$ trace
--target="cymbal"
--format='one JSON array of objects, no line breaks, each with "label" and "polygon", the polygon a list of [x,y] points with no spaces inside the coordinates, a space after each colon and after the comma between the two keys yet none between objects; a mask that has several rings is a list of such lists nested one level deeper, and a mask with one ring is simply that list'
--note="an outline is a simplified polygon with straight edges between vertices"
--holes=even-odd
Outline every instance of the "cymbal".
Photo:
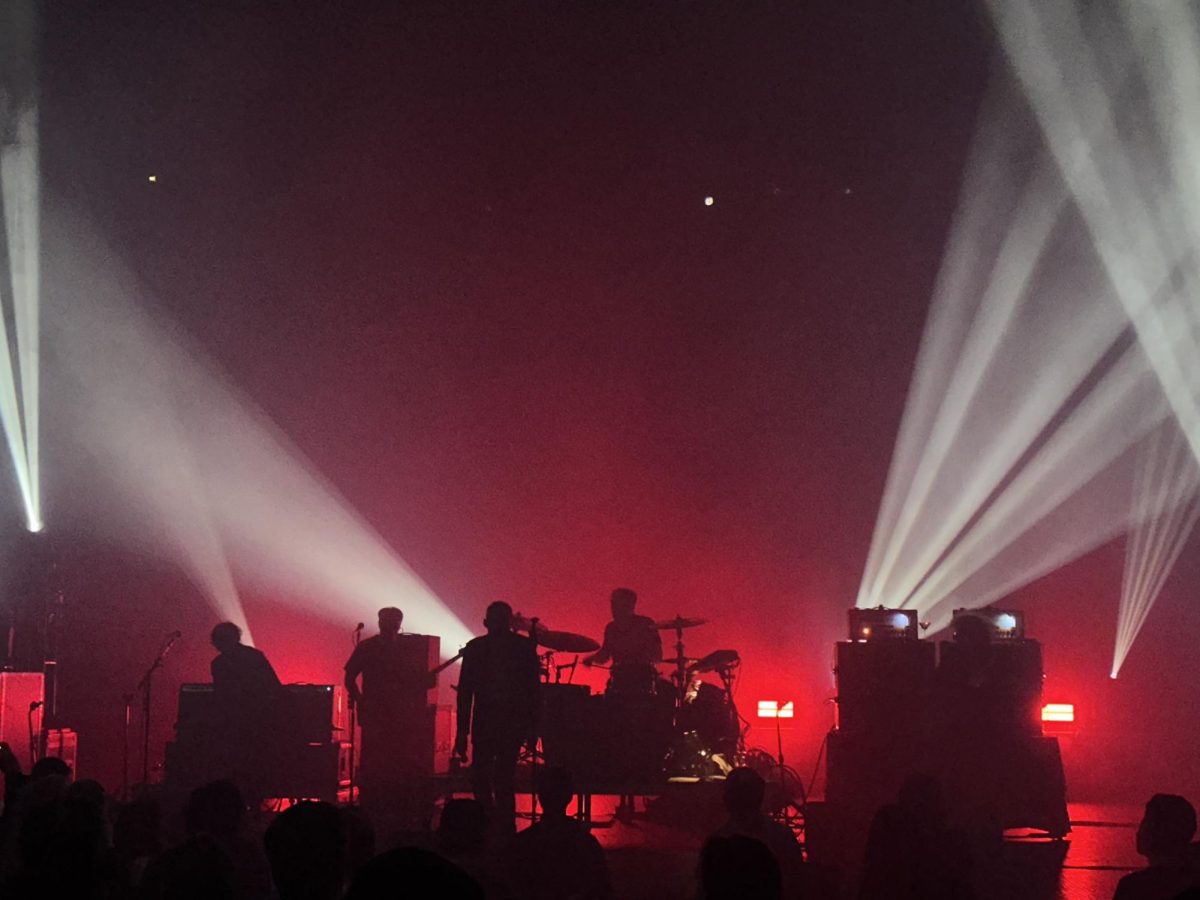
[{"label": "cymbal", "polygon": [[693,672],[700,673],[709,672],[724,668],[728,668],[740,662],[740,656],[736,650],[722,649],[713,652],[700,659],[693,668]]},{"label": "cymbal", "polygon": [[655,622],[657,629],[664,630],[676,630],[690,628],[707,624],[707,619],[701,618],[687,618],[678,615],[674,619]]},{"label": "cymbal", "polygon": [[536,641],[539,645],[555,651],[574,653],[588,653],[600,649],[600,644],[596,641],[583,635],[562,631],[555,631],[536,628]]},{"label": "cymbal", "polygon": [[690,667],[699,662],[698,659],[690,657],[678,657],[660,660],[659,663],[662,664],[675,666]]}]

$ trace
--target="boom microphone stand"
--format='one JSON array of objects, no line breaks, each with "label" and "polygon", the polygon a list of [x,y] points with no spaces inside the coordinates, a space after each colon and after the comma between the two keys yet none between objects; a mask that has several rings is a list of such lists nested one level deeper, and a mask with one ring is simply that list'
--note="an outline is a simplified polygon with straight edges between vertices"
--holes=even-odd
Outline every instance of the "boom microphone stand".
[{"label": "boom microphone stand", "polygon": [[143,703],[143,748],[142,785],[149,783],[149,763],[152,701],[152,683],[154,672],[162,667],[165,656],[174,644],[181,636],[181,631],[174,631],[168,635],[160,651],[135,688],[135,692],[141,692]]}]

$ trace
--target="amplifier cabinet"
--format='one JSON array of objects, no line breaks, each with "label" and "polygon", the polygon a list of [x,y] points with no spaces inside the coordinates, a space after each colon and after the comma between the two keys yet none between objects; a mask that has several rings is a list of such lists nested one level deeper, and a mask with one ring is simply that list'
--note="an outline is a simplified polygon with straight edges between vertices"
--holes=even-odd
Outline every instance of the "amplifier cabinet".
[{"label": "amplifier cabinet", "polygon": [[77,776],[78,758],[78,735],[70,728],[56,728],[47,730],[45,737],[45,756],[61,758],[71,769],[73,781]]},{"label": "amplifier cabinet", "polygon": [[935,643],[917,640],[890,640],[871,642],[840,642],[835,645],[835,672],[837,688],[838,726],[842,732],[882,734],[901,733],[920,728],[928,715],[936,681],[936,648]]},{"label": "amplifier cabinet", "polygon": [[[336,729],[339,739],[343,733],[348,736],[348,723],[345,719],[344,689],[328,684],[295,683],[284,685],[277,723],[287,739],[305,743],[328,742]],[[188,736],[219,728],[212,683],[187,683],[180,686],[176,728],[180,736]]]},{"label": "amplifier cabinet", "polygon": [[42,709],[40,705],[44,698],[44,677],[42,672],[6,672],[0,672],[0,739],[8,743],[24,769],[28,770],[38,748],[31,747],[29,733],[31,704],[40,704],[32,713],[33,730],[36,741],[42,725]]}]

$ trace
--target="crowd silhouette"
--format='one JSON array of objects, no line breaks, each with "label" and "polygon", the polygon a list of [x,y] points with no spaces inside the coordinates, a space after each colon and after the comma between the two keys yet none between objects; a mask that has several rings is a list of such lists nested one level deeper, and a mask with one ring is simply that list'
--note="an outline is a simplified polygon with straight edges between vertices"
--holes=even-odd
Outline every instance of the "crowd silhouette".
[{"label": "crowd silhouette", "polygon": [[[604,850],[583,822],[567,814],[575,789],[568,771],[552,766],[537,770],[535,788],[541,814],[537,821],[519,832],[493,827],[484,804],[472,799],[447,799],[435,829],[379,849],[373,825],[361,809],[311,801],[296,802],[281,811],[252,815],[239,787],[225,780],[195,788],[177,813],[169,813],[152,792],[117,803],[95,780],[72,781],[70,769],[59,759],[43,758],[26,775],[7,746],[0,745],[4,805],[0,820],[0,896],[14,900],[57,898],[92,900],[379,900],[394,898],[463,898],[467,900],[610,900],[617,897]],[[836,883],[808,864],[793,831],[764,813],[764,780],[752,769],[734,769],[724,783],[725,822],[695,848],[695,900],[780,900],[798,898],[923,898],[955,900],[979,897],[979,845],[948,822],[938,781],[925,775],[908,778],[895,802],[880,808],[872,821],[859,879]],[[1183,797],[1158,793],[1147,803],[1135,843],[1149,865],[1122,878],[1113,900],[1200,899],[1194,807]]]}]

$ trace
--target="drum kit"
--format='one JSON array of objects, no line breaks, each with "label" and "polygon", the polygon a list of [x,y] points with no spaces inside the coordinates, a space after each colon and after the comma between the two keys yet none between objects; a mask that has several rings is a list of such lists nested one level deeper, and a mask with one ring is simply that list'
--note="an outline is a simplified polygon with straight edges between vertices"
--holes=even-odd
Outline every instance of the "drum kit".
[{"label": "drum kit", "polygon": [[[594,736],[596,730],[619,733],[620,746],[650,748],[650,764],[669,777],[687,779],[721,776],[731,770],[744,751],[741,722],[734,700],[734,683],[741,660],[737,650],[719,649],[699,658],[687,655],[683,632],[709,624],[706,619],[680,616],[654,623],[659,631],[675,632],[674,656],[656,664],[671,667],[664,676],[654,667],[623,666],[612,669],[605,693],[597,697],[585,686],[572,684],[580,654],[596,652],[601,644],[585,635],[544,628],[537,618],[514,617],[514,629],[525,632],[539,645],[544,699],[543,747],[548,757],[555,754],[545,738],[553,736],[551,744],[588,745],[596,740],[583,738],[585,732]],[[556,654],[575,654],[573,661],[558,665]],[[603,726],[596,721],[578,722],[579,718],[605,719]]]}]

